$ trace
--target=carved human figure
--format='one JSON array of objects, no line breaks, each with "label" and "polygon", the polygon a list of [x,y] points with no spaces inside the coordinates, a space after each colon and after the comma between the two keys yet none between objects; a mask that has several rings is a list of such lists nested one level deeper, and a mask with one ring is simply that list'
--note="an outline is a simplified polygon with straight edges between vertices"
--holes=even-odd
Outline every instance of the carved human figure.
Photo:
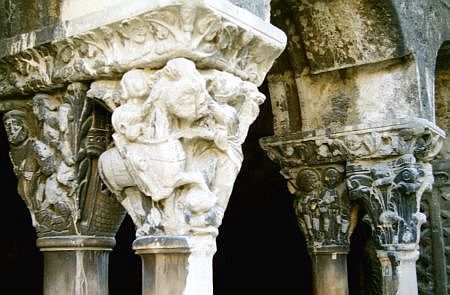
[{"label": "carved human figure", "polygon": [[320,175],[315,171],[311,169],[304,169],[297,173],[296,182],[296,186],[297,188],[295,205],[296,213],[299,218],[300,223],[303,227],[304,232],[307,233],[310,238],[318,239],[318,236],[320,228],[320,214],[319,207],[320,201],[317,190],[320,186]]},{"label": "carved human figure", "polygon": [[[142,200],[140,193],[152,199],[150,207],[157,208],[156,202],[163,201],[161,214],[170,215],[166,210],[169,206],[170,201],[164,201],[170,197],[174,197],[175,190],[182,187],[184,200],[188,208],[194,212],[202,212],[209,209],[214,203],[214,197],[206,184],[204,177],[198,171],[186,171],[186,153],[181,141],[185,138],[201,138],[209,140],[213,140],[218,138],[211,127],[193,123],[208,115],[208,108],[207,99],[211,99],[206,91],[204,78],[197,72],[193,63],[183,59],[175,59],[167,63],[166,67],[150,76],[142,72],[131,71],[125,74],[122,80],[122,87],[124,95],[122,104],[113,112],[112,123],[117,132],[113,136],[116,147],[103,154],[100,160],[102,166],[113,158],[121,158],[127,173],[122,177],[128,181],[128,188],[124,186],[114,178],[106,174],[107,170],[100,168],[102,174],[105,181],[117,195],[121,195],[123,189],[125,195],[121,201],[128,204],[128,211],[139,212],[134,218],[135,223],[140,227],[145,227],[147,222],[153,226],[159,222],[147,220],[149,216],[155,217],[157,213],[146,215],[145,201]],[[130,207],[137,203],[143,204],[139,210]],[[133,200],[125,201],[133,195]],[[165,224],[166,229],[171,225]],[[137,83],[137,78],[142,81]]]},{"label": "carved human figure", "polygon": [[324,188],[322,192],[321,201],[324,207],[322,216],[323,228],[326,238],[331,241],[340,242],[336,239],[346,234],[349,226],[348,206],[347,206],[342,198],[345,197],[342,192],[338,191],[338,186],[342,181],[341,172],[334,168],[330,168],[324,171],[323,180]]},{"label": "carved human figure", "polygon": [[53,152],[50,147],[39,140],[34,138],[30,138],[28,124],[31,124],[32,120],[28,118],[25,112],[15,110],[6,113],[3,119],[9,142],[10,142],[10,152],[18,182],[18,191],[29,209],[32,219],[33,225],[40,231],[50,230],[50,225],[57,230],[62,228],[68,225],[70,213],[66,201],[67,196],[65,190],[59,188],[60,184],[56,179],[57,175],[56,160]]},{"label": "carved human figure", "polygon": [[[37,188],[38,180],[40,173],[49,174],[52,172],[53,166],[51,155],[51,153],[45,149],[37,149],[42,152],[41,157],[34,157],[36,156],[29,152],[33,150],[34,142],[29,136],[29,131],[27,125],[26,114],[25,112],[13,110],[5,114],[3,118],[3,121],[10,146],[10,154],[13,164],[15,173],[18,180],[18,192],[29,209],[32,218],[33,226],[37,225],[36,219],[34,214],[34,210],[37,206],[33,200],[33,195]],[[42,170],[39,160],[43,163]]]},{"label": "carved human figure", "polygon": [[68,143],[70,142],[67,137],[68,121],[70,117],[70,107],[66,104],[60,104],[55,97],[45,94],[38,94],[33,97],[33,112],[36,117],[42,124],[42,140],[47,144],[51,146],[61,153],[63,159],[66,165],[71,166],[74,162],[73,154]]},{"label": "carved human figure", "polygon": [[[133,70],[124,75],[121,82],[123,96],[121,105],[113,110],[112,123],[116,132],[113,136],[115,147],[102,154],[99,167],[101,176],[106,184],[119,198],[129,212],[138,228],[138,235],[147,234],[159,227],[165,233],[183,234],[196,231],[216,233],[232,190],[233,183],[239,171],[242,161],[241,145],[248,130],[248,125],[257,117],[258,107],[265,97],[257,91],[256,85],[252,88],[234,76],[217,71],[198,71],[193,62],[183,58],[177,58],[168,62],[163,69],[152,72],[141,70]],[[214,86],[219,79],[232,81],[221,87]],[[114,164],[116,172],[109,171]]]}]

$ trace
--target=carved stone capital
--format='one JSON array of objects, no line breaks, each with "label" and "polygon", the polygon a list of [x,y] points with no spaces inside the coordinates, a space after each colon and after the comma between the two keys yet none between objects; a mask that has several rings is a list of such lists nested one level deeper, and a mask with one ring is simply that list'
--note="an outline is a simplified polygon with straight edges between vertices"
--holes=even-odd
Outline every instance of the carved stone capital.
[{"label": "carved stone capital", "polygon": [[39,31],[35,31],[5,40],[0,46],[0,96],[40,91],[60,87],[70,81],[77,81],[119,77],[122,73],[134,68],[160,68],[169,60],[176,57],[186,57],[196,62],[199,67],[223,70],[260,85],[275,59],[280,55],[286,43],[286,38],[283,32],[245,10],[233,5],[229,1],[206,0],[185,1],[173,0],[147,1],[134,5],[125,4],[49,27]]},{"label": "carved stone capital", "polygon": [[416,249],[420,238],[420,227],[426,220],[426,216],[420,212],[420,201],[424,192],[430,190],[433,182],[432,168],[430,163],[416,162],[414,155],[409,154],[390,160],[372,162],[363,161],[348,163],[347,168],[347,183],[350,199],[361,203],[366,210],[365,220],[371,225],[373,233],[381,249],[393,250]]},{"label": "carved stone capital", "polygon": [[[137,227],[137,236],[154,235],[194,235],[209,234],[216,235],[243,159],[241,145],[244,141],[250,125],[256,118],[259,112],[259,106],[266,97],[259,92],[255,84],[245,81],[229,73],[217,70],[199,70],[193,61],[183,58],[176,58],[168,62],[165,67],[159,70],[131,70],[124,74],[120,82],[96,81],[87,94],[101,100],[113,110],[112,119],[114,146],[102,154],[99,161],[99,172],[104,182],[127,210]],[[121,97],[117,100],[113,99],[119,84]]]},{"label": "carved stone capital", "polygon": [[3,120],[10,145],[10,155],[18,182],[18,191],[29,209],[38,237],[87,235],[114,236],[124,216],[124,212],[119,203],[103,189],[97,171],[97,158],[106,148],[110,140],[110,124],[107,119],[106,111],[92,100],[86,98],[87,87],[80,83],[72,83],[67,88],[50,93],[37,93],[19,108],[20,104],[11,106],[16,108],[5,113]]},{"label": "carved stone capital", "polygon": [[291,167],[299,165],[317,165],[325,163],[343,163],[347,161],[362,160],[374,160],[410,154],[423,161],[429,161],[438,153],[442,145],[445,134],[442,130],[432,123],[423,119],[416,118],[408,121],[399,121],[380,127],[357,125],[359,126],[348,126],[342,129],[324,130],[319,130],[289,134],[290,135],[266,137],[260,140],[261,145],[271,159],[284,167]]},{"label": "carved stone capital", "polygon": [[295,198],[294,203],[294,208],[298,223],[307,240],[309,249],[313,252],[328,248],[333,252],[340,248],[340,252],[348,250],[348,234],[350,226],[350,207],[347,195],[345,180],[345,173],[343,165],[328,165],[324,166],[313,166],[305,167],[283,168],[280,173],[287,179],[290,192],[294,194]]}]

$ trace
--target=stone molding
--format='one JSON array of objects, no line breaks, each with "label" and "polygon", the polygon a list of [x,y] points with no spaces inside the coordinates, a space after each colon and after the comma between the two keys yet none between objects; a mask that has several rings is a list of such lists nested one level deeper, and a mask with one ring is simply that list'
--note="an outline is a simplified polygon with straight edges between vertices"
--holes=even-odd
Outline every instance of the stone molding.
[{"label": "stone molding", "polygon": [[76,235],[78,236],[61,236],[53,237],[37,238],[36,243],[37,247],[43,252],[65,251],[76,250],[83,250],[108,251],[112,251],[116,243],[115,238],[113,237],[99,237]]},{"label": "stone molding", "polygon": [[341,129],[332,129],[293,133],[288,135],[267,137],[260,140],[261,147],[266,151],[269,158],[284,167],[290,167],[298,165],[316,165],[330,163],[342,163],[355,160],[375,160],[407,154],[412,154],[418,159],[429,162],[441,149],[446,134],[434,124],[424,119],[414,118],[410,120],[390,122],[380,127],[359,125],[355,126],[348,126]]},{"label": "stone molding", "polygon": [[[286,41],[284,33],[250,13],[233,5],[227,1],[207,0],[186,1],[174,0],[163,0],[139,5],[141,10],[130,17],[120,18],[114,14],[108,23],[101,16],[102,23],[95,19],[94,15],[67,22],[52,28],[56,35],[48,40],[35,41],[42,34],[49,31],[28,33],[4,42],[0,63],[0,96],[23,94],[60,87],[68,82],[117,77],[122,73],[134,68],[161,68],[168,60],[178,57],[186,57],[196,62],[199,68],[212,68],[226,71],[259,85],[263,82],[265,75],[284,48]],[[87,19],[98,26],[85,28]]]}]

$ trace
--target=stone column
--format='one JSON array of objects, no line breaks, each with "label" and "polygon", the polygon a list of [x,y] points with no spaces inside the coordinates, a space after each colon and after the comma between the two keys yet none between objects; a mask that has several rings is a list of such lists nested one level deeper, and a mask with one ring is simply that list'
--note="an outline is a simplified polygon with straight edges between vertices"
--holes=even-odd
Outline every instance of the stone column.
[{"label": "stone column", "polygon": [[294,195],[294,209],[299,226],[307,240],[308,251],[311,258],[312,265],[314,294],[320,295],[331,294],[348,294],[347,265],[347,256],[349,249],[349,237],[351,229],[350,206],[348,198],[345,180],[345,168],[341,159],[326,154],[327,152],[321,144],[316,145],[316,141],[303,138],[298,134],[281,137],[273,137],[261,139],[261,145],[271,159],[279,163],[282,167],[281,174],[287,179],[290,192]]},{"label": "stone column", "polygon": [[441,130],[425,120],[417,120],[404,125],[393,126],[381,132],[377,132],[380,137],[391,144],[389,153],[384,155],[383,159],[362,159],[366,156],[360,155],[358,160],[348,161],[347,166],[347,183],[351,200],[358,202],[365,208],[366,215],[363,219],[370,224],[377,243],[377,255],[380,260],[383,294],[418,294],[416,270],[416,262],[419,257],[420,226],[426,221],[426,216],[420,210],[421,199],[424,192],[431,190],[433,182],[432,166],[429,162],[440,149],[443,134]]},{"label": "stone column", "polygon": [[[254,8],[262,18],[226,1],[207,0],[197,1],[147,1],[134,5],[118,0],[111,7],[99,2],[87,16],[75,11],[61,15],[61,23],[51,23],[43,30],[37,30],[12,37],[0,45],[0,110],[6,111],[5,122],[10,139],[12,159],[20,182],[19,189],[30,210],[40,238],[38,244],[45,254],[46,293],[63,286],[68,290],[75,286],[75,294],[86,294],[91,286],[105,286],[105,276],[87,276],[87,286],[82,276],[98,266],[104,274],[107,251],[113,246],[93,237],[113,237],[124,213],[116,207],[117,199],[131,216],[136,226],[137,238],[133,247],[143,260],[143,294],[212,294],[212,258],[216,248],[215,238],[243,159],[241,147],[265,97],[258,90],[267,72],[286,45],[286,35],[267,22],[268,14],[259,8],[268,8],[268,2],[260,0]],[[63,259],[70,260],[66,273],[54,274],[54,266]],[[18,94],[26,96],[27,102],[14,99]],[[238,1],[240,6],[246,7],[245,3]],[[93,220],[100,223],[92,227]],[[108,112],[113,113],[110,122]]]},{"label": "stone column", "polygon": [[59,294],[63,292],[67,294],[94,294],[99,295],[108,294],[108,259],[109,253],[115,245],[115,239],[111,237],[73,236],[59,236],[55,237],[38,238],[37,245],[43,253],[44,259],[44,275],[43,294]]},{"label": "stone column", "polygon": [[[104,182],[126,209],[135,223],[137,230],[134,245],[137,254],[141,255],[143,264],[143,294],[212,294],[212,258],[216,250],[215,238],[243,158],[241,147],[250,125],[258,114],[258,105],[266,99],[258,90],[256,85],[224,71],[214,70],[199,70],[193,61],[185,58],[175,58],[168,61],[162,69],[156,71],[132,70],[124,74],[121,81],[122,104],[114,107],[112,118],[114,146],[102,154],[99,160],[99,172]],[[96,95],[104,84],[103,80],[92,83],[90,95]]]},{"label": "stone column", "polygon": [[[319,249],[325,245],[341,245],[340,252],[331,247],[335,253],[334,257],[339,257],[337,253],[343,253],[356,221],[352,210],[349,215],[349,201],[362,206],[367,214],[363,219],[371,224],[373,233],[378,242],[378,256],[382,266],[383,286],[384,294],[417,294],[417,285],[415,263],[418,257],[418,248],[420,226],[426,219],[425,215],[419,212],[421,195],[432,187],[433,180],[432,169],[429,161],[439,152],[444,134],[438,127],[424,119],[416,119],[405,122],[400,121],[384,127],[350,126],[329,132],[318,130],[310,132],[300,132],[288,135],[268,137],[261,139],[261,144],[271,159],[279,163],[282,168],[281,172],[288,181],[288,187],[296,196],[295,206],[299,224],[308,240],[309,248]],[[332,185],[326,184],[331,178],[326,174],[344,177],[347,185],[341,188],[339,184],[334,186],[335,204],[331,203],[327,207],[327,192]],[[336,279],[325,278],[320,271],[314,271],[316,285],[323,287]],[[320,263],[322,270],[331,268],[330,273],[334,273],[335,267],[323,258],[319,261],[313,256],[313,267]],[[330,240],[326,235],[334,232],[324,228],[328,222],[324,217],[334,220],[339,227],[334,228],[335,237]],[[324,291],[316,287],[317,294],[324,294],[330,290]],[[323,163],[338,163],[331,168]],[[344,282],[346,278],[334,276]]]},{"label": "stone column", "polygon": [[114,236],[125,214],[120,204],[102,186],[97,169],[98,156],[105,150],[109,140],[109,129],[105,110],[86,97],[87,86],[80,83],[72,83],[65,88],[47,93],[37,93],[27,100],[21,101],[2,101],[4,107],[10,109],[2,116],[10,145],[10,155],[18,181],[18,192],[29,209],[32,221],[38,236],[37,245],[44,254],[44,294],[49,295],[64,292],[68,294],[108,294],[108,256],[115,243]]},{"label": "stone column", "polygon": [[[285,35],[267,23],[244,10],[225,2],[220,5],[214,1],[185,2],[167,1],[167,5],[156,6],[146,14],[130,21],[126,33],[134,32],[133,27],[144,33],[132,44],[133,52],[145,54],[133,58],[142,58],[140,69],[128,69],[119,80],[97,80],[92,83],[88,95],[106,105],[112,113],[113,146],[101,155],[99,162],[99,172],[105,184],[121,203],[135,223],[137,238],[132,246],[143,261],[143,294],[213,294],[212,259],[216,250],[215,239],[243,159],[241,145],[245,139],[250,125],[257,117],[260,105],[266,97],[257,90],[274,60],[284,48]],[[241,15],[240,19],[235,19],[230,15]]]}]

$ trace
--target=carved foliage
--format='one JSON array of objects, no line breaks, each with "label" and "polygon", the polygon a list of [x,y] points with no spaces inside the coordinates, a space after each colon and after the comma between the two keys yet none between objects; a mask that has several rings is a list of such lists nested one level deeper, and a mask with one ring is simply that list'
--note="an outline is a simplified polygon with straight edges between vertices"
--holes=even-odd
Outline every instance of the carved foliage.
[{"label": "carved foliage", "polygon": [[345,186],[344,171],[343,167],[338,165],[324,166],[308,167],[289,169],[283,169],[282,173],[288,181],[289,190],[295,195],[294,207],[299,225],[306,237],[310,247],[332,246],[348,246],[348,234],[350,223],[350,208]]},{"label": "carved foliage", "polygon": [[0,94],[11,94],[21,91],[37,90],[67,81],[76,81],[95,78],[116,76],[127,69],[145,66],[160,66],[174,56],[194,57],[201,64],[208,64],[234,73],[247,80],[261,84],[274,59],[282,52],[284,45],[281,41],[271,40],[259,32],[248,27],[243,27],[208,8],[197,6],[199,4],[187,3],[163,7],[144,14],[105,26],[34,49],[30,49],[0,61]]},{"label": "carved foliage", "polygon": [[360,162],[349,164],[347,168],[348,177],[347,182],[350,199],[361,202],[366,209],[367,214],[365,218],[371,225],[373,234],[377,237],[379,245],[413,244],[418,243],[420,236],[420,227],[427,217],[419,211],[420,199],[425,190],[429,190],[433,181],[430,164],[417,163],[413,155],[404,155],[396,160],[383,162],[378,162],[374,164]]},{"label": "carved foliage", "polygon": [[410,122],[381,128],[370,128],[323,135],[312,133],[300,133],[288,136],[269,137],[261,140],[261,146],[266,150],[269,157],[283,166],[293,166],[301,164],[317,164],[333,162],[338,162],[368,159],[382,158],[407,154],[414,154],[417,159],[429,160],[438,153],[442,145],[442,140],[443,136],[438,129],[434,130],[431,124],[424,120],[416,119]]},{"label": "carved foliage", "polygon": [[116,196],[129,213],[137,227],[137,235],[162,234],[178,235],[195,234],[216,234],[243,159],[241,145],[247,134],[249,126],[255,119],[259,111],[259,106],[265,99],[254,84],[246,82],[230,74],[216,70],[198,71],[192,61],[182,58],[170,60],[165,67],[159,71],[133,70],[124,74],[121,81],[121,98],[118,105],[112,103],[110,95],[111,91],[97,91],[103,84],[97,82],[89,92],[101,99],[113,109],[112,122],[115,131],[113,135],[115,146],[101,155],[99,163],[99,171],[104,182]]},{"label": "carved foliage", "polygon": [[[4,121],[10,144],[10,154],[18,180],[18,190],[30,211],[34,225],[39,236],[67,234],[89,234],[91,223],[81,218],[90,205],[88,199],[99,197],[96,193],[100,187],[94,183],[93,188],[89,188],[95,179],[95,158],[105,149],[108,138],[108,128],[100,113],[95,114],[93,102],[85,98],[86,86],[79,83],[75,83],[68,86],[65,92],[57,92],[51,95],[42,93],[36,94],[32,100],[32,110],[28,111],[13,110],[5,114]],[[115,233],[111,227],[103,230],[109,234]]]}]

